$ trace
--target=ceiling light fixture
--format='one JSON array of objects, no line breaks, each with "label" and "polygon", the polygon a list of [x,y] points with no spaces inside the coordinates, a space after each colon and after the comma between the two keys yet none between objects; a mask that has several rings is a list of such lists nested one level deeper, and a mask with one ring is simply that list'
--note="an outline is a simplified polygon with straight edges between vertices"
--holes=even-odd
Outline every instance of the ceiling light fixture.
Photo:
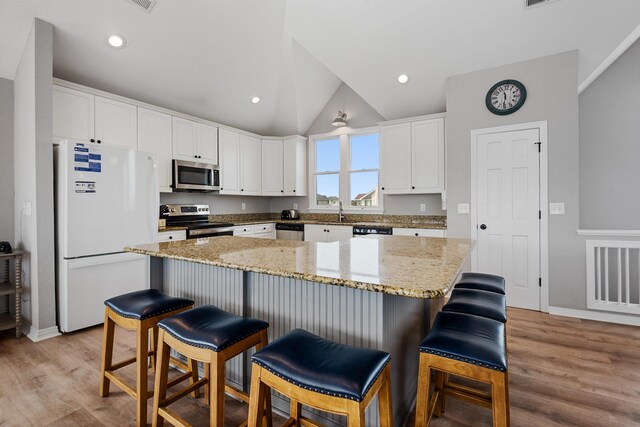
[{"label": "ceiling light fixture", "polygon": [[408,75],[404,74],[400,74],[397,79],[400,84],[404,84],[408,82],[409,78]]},{"label": "ceiling light fixture", "polygon": [[251,103],[256,104],[260,102],[260,98],[256,96],[251,99]]},{"label": "ceiling light fixture", "polygon": [[112,35],[107,38],[107,41],[108,45],[114,48],[120,49],[125,47],[126,45],[126,40],[123,36],[119,35]]},{"label": "ceiling light fixture", "polygon": [[336,118],[331,124],[335,127],[342,127],[347,125],[346,118],[347,120],[347,115],[341,111],[338,111],[338,114]]}]

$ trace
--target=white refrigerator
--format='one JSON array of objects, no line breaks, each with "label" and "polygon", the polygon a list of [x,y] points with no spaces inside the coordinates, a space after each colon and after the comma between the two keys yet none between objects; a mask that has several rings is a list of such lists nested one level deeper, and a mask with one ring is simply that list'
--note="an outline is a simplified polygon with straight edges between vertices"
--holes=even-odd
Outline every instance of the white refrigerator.
[{"label": "white refrigerator", "polygon": [[63,141],[54,148],[56,188],[57,305],[59,325],[62,332],[69,332],[104,322],[104,301],[118,294],[149,288],[149,261],[147,256],[123,252],[124,247],[157,241],[159,195],[156,179],[156,155],[130,149],[72,141]]}]

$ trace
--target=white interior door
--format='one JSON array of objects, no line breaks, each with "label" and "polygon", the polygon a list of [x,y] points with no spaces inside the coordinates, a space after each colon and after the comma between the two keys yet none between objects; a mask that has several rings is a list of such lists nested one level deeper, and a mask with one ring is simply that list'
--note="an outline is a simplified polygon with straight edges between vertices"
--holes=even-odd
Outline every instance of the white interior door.
[{"label": "white interior door", "polygon": [[477,148],[477,271],[500,275],[506,278],[507,305],[512,306],[540,310],[540,183],[540,158],[539,147],[540,129],[526,129],[504,132],[480,134],[476,138]]}]

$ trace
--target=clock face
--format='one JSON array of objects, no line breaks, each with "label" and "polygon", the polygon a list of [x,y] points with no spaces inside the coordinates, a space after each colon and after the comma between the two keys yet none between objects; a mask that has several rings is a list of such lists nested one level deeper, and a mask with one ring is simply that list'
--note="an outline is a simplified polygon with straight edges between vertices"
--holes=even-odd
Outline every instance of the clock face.
[{"label": "clock face", "polygon": [[488,92],[486,96],[486,105],[489,110],[495,114],[502,115],[510,114],[518,110],[524,103],[526,99],[526,90],[523,84],[515,80],[504,80],[494,85]]}]

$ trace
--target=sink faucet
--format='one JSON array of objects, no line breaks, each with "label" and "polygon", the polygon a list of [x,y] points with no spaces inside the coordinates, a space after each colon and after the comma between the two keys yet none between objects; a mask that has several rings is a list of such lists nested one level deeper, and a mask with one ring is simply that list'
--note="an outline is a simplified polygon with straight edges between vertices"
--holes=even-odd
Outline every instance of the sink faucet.
[{"label": "sink faucet", "polygon": [[343,209],[343,204],[342,200],[339,200],[339,222],[341,222],[343,221],[345,217]]}]

